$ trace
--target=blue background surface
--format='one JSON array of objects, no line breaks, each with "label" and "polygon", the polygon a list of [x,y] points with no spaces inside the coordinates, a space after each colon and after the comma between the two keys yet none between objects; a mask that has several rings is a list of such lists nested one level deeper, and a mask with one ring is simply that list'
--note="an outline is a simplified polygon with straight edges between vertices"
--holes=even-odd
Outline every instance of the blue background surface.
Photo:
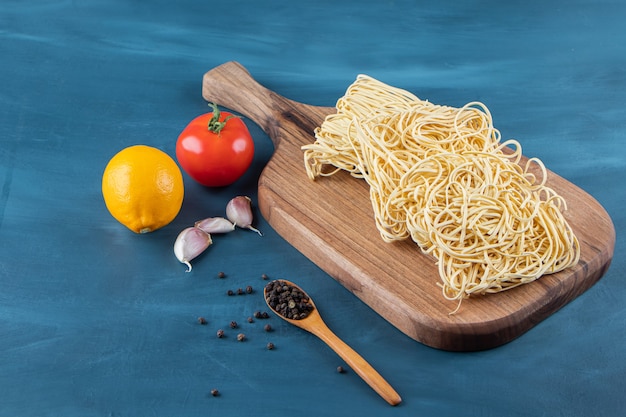
[{"label": "blue background surface", "polygon": [[[626,3],[618,1],[316,1],[312,2],[256,1],[2,0],[0,14],[0,416],[242,416],[307,415],[314,416],[618,416],[626,407],[626,287],[623,280],[624,260],[626,145]],[[252,168],[240,181],[224,189],[205,189],[185,177],[186,195],[182,211],[172,224],[149,235],[134,235],[112,219],[103,203],[99,185],[105,164],[120,148],[139,143],[155,146],[174,156],[175,139],[189,120],[209,109],[200,94],[203,73],[231,59],[241,62],[260,83],[291,99],[331,107],[359,73],[365,73],[436,103],[457,106],[479,99],[489,107],[504,138],[518,138],[526,155],[540,157],[548,167],[594,196],[611,214],[617,233],[614,262],[605,277],[587,292],[513,342],[485,352],[453,353],[428,348],[403,335],[284,241],[256,212],[264,237],[242,231],[218,238],[187,275],[171,252],[177,232],[201,218],[223,214],[227,200],[238,194],[250,195],[256,201],[256,180],[274,150],[270,139],[247,119],[257,150]],[[339,374],[334,369],[343,362],[315,337],[274,318],[267,319],[275,331],[265,334],[262,322],[246,323],[244,318],[264,307],[261,293],[262,275],[295,280],[311,293],[330,327],[387,378],[405,400],[396,408],[390,407],[353,373]],[[227,326],[232,319],[239,322],[249,341],[239,344]],[[250,285],[258,290],[253,295],[226,297],[225,291]],[[216,339],[216,329],[226,327],[228,338]],[[214,387],[223,393],[215,398],[207,394]],[[197,324],[198,315],[208,318],[207,326]],[[268,340],[276,344],[274,351],[264,349]]]}]

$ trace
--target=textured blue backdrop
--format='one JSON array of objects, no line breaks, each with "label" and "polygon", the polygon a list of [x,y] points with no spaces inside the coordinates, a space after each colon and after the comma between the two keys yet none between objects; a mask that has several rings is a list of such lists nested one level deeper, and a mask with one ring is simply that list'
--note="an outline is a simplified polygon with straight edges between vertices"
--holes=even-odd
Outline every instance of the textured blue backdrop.
[{"label": "textured blue backdrop", "polygon": [[[270,1],[131,0],[32,1],[3,0],[0,10],[0,406],[0,416],[272,416],[276,415],[417,416],[618,416],[626,407],[626,288],[623,277],[624,259],[626,144],[626,3],[618,1],[314,1],[310,2]],[[264,85],[293,100],[330,107],[359,73],[365,73],[440,104],[461,105],[477,99],[487,104],[503,137],[519,139],[527,155],[541,157],[549,168],[592,194],[611,214],[617,231],[616,257],[607,275],[589,291],[515,341],[494,350],[472,353],[449,353],[428,348],[403,335],[291,247],[260,218],[257,223],[266,236],[242,232],[219,238],[188,275],[171,253],[177,232],[199,218],[223,213],[226,202],[237,193],[256,197],[256,179],[273,152],[271,140],[248,120],[258,150],[251,170],[233,186],[218,190],[204,189],[185,177],[186,197],[181,213],[171,225],[150,235],[135,236],[111,219],[100,196],[101,174],[108,159],[121,148],[138,143],[159,147],[173,156],[176,137],[188,121],[208,109],[200,94],[203,72],[229,60],[238,60]],[[379,370],[405,399],[398,408],[389,407],[352,372],[336,374],[340,359],[315,337],[272,318],[273,333],[262,332],[260,323],[245,324],[245,317],[264,306],[260,293],[232,298],[224,295],[227,289],[250,285],[261,290],[261,274],[295,279],[314,295],[330,326]],[[238,344],[233,336],[218,341],[214,332],[232,320],[239,321],[249,340]],[[196,324],[198,315],[209,319],[206,327]],[[219,398],[207,395],[213,387],[223,392]],[[274,352],[264,349],[269,340],[277,344]],[[228,273],[226,279],[215,278],[218,270]]]}]

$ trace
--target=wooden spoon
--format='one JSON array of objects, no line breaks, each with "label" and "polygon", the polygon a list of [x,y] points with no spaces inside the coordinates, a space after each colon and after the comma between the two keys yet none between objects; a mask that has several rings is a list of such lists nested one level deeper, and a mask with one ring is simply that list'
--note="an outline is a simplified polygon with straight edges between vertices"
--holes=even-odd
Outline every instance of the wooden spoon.
[{"label": "wooden spoon", "polygon": [[[289,281],[281,279],[273,281],[264,288],[264,298],[269,308],[280,317],[286,321],[317,336],[336,352],[360,377],[382,397],[390,404],[395,406],[401,402],[401,397],[381,375],[355,351],[332,332],[324,322],[313,301],[301,288]],[[280,282],[287,286],[296,288],[306,295],[308,302],[312,309],[305,318],[299,319],[292,319],[288,318],[271,306],[268,297],[268,287],[276,281]]]}]

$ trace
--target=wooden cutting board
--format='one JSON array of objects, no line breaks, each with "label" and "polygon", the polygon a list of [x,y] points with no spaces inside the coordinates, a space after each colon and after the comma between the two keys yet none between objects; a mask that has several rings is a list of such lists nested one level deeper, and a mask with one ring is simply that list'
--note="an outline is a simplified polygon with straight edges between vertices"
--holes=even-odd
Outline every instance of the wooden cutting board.
[{"label": "wooden cutting board", "polygon": [[[376,228],[367,185],[364,180],[356,179],[343,172],[313,181],[306,176],[301,146],[314,142],[314,130],[327,115],[335,112],[335,107],[320,107],[295,102],[275,93],[256,82],[244,67],[235,62],[228,62],[211,70],[204,75],[202,93],[204,98],[248,117],[262,128],[273,141],[275,152],[260,176],[258,194],[258,203],[261,213],[273,228],[292,245],[396,327],[412,338],[431,347],[453,351],[472,351],[493,348],[515,339],[592,286],[606,271],[613,256],[615,232],[611,219],[601,205],[587,193],[550,171],[547,184],[567,199],[568,209],[565,214],[581,244],[581,260],[577,266],[553,275],[547,275],[534,282],[502,293],[473,297],[464,301],[459,312],[450,316],[457,302],[445,300],[437,284],[439,278],[434,258],[423,254],[412,240],[393,243],[383,242]],[[298,276],[284,278],[297,282]]]}]

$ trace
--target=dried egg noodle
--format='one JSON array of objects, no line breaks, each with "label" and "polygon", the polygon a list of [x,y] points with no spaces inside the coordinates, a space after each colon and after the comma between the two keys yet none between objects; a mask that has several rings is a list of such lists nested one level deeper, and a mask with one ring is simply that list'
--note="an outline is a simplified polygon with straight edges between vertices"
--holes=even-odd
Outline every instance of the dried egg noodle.
[{"label": "dried egg noodle", "polygon": [[[474,102],[458,108],[437,105],[421,100],[407,91],[390,86],[365,75],[359,75],[336,105],[337,113],[328,116],[315,132],[316,142],[302,147],[308,176],[313,179],[343,170],[368,182],[377,227],[385,242],[411,238],[424,252],[436,257],[444,298],[459,301],[471,295],[497,292],[536,280],[544,274],[557,272],[578,263],[580,252],[579,243],[561,212],[566,209],[565,200],[545,185],[547,170],[539,159],[529,159],[524,169],[520,166],[521,146],[514,139],[501,143],[499,131],[494,128],[489,110],[482,103]],[[530,172],[531,165],[542,175],[538,178]]]}]

